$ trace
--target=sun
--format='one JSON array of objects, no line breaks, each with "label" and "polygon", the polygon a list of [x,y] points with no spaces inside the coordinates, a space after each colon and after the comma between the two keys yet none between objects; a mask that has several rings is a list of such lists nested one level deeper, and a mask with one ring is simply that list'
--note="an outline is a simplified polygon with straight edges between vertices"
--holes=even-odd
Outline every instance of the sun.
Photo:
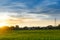
[{"label": "sun", "polygon": [[0,28],[5,26],[9,26],[9,24],[5,21],[6,22],[1,22],[0,24]]}]

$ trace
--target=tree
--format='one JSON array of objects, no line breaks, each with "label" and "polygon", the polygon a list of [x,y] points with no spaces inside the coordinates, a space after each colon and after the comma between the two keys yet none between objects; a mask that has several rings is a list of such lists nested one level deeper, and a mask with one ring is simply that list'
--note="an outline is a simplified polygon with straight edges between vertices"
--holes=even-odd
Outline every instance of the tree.
[{"label": "tree", "polygon": [[52,29],[54,27],[52,25],[48,25],[47,28],[48,29]]},{"label": "tree", "polygon": [[19,25],[16,25],[15,28],[17,30],[19,30]]},{"label": "tree", "polygon": [[60,24],[56,27],[59,29],[60,29]]},{"label": "tree", "polygon": [[12,26],[11,25],[10,30],[15,30],[15,28],[16,27]]},{"label": "tree", "polygon": [[26,26],[22,29],[27,30],[28,30],[28,27]]}]

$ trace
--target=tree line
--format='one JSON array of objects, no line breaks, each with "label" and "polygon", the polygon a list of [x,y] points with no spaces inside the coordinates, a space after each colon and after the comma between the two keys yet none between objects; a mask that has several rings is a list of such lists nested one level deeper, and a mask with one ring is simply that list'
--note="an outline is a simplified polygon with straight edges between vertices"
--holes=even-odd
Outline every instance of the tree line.
[{"label": "tree line", "polygon": [[39,27],[41,26],[33,27],[28,27],[26,26],[22,28],[19,27],[19,25],[8,27],[10,26],[5,26],[1,28],[0,29],[9,30],[40,30],[45,29],[43,30],[49,29],[47,30],[52,29],[60,29],[60,24],[57,26],[55,26],[49,25],[45,27]]}]

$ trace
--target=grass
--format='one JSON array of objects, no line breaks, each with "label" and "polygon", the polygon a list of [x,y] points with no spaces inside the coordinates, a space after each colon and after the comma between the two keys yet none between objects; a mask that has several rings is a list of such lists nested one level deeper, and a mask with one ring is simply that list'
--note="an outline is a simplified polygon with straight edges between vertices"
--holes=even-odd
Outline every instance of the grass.
[{"label": "grass", "polygon": [[0,32],[0,40],[60,40],[60,30],[13,30],[15,31],[2,32]]}]

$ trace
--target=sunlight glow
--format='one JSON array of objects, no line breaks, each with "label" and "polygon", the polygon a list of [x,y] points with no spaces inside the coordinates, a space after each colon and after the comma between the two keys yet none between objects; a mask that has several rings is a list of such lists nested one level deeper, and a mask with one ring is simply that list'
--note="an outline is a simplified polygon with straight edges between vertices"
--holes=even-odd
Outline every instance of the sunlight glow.
[{"label": "sunlight glow", "polygon": [[6,23],[0,23],[0,27],[7,25]]},{"label": "sunlight glow", "polygon": [[7,22],[8,19],[10,19],[10,15],[9,17],[7,12],[7,14],[1,13],[0,16],[0,27],[2,27],[8,25]]}]

